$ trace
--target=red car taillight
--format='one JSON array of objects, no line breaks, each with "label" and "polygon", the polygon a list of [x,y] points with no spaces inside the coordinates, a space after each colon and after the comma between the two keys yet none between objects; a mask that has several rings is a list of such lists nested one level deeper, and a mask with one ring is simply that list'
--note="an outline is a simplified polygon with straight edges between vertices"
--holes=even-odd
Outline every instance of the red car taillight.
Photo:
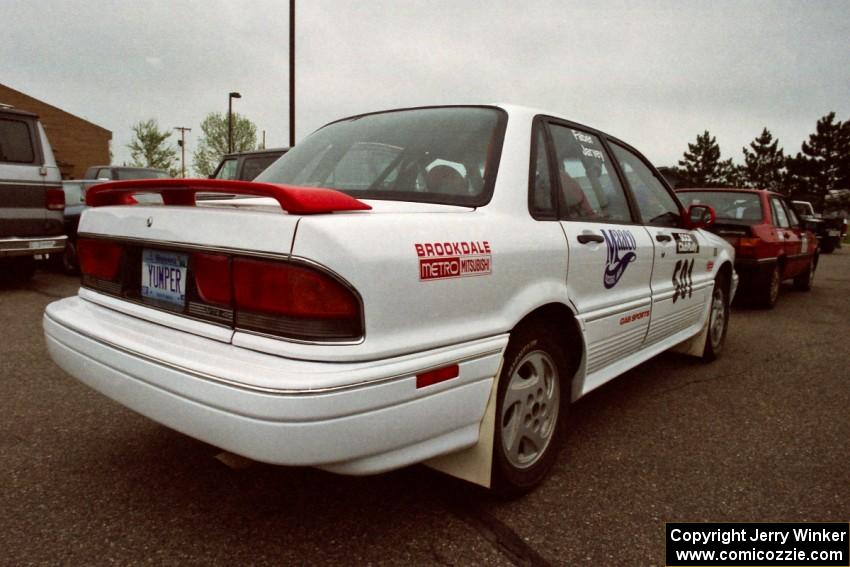
[{"label": "red car taillight", "polygon": [[237,327],[302,339],[352,339],[362,336],[362,326],[359,301],[353,291],[329,275],[315,269],[289,263],[245,258],[235,258],[232,263],[232,271]]},{"label": "red car taillight", "polygon": [[46,192],[46,207],[48,210],[63,211],[65,207],[65,198],[64,191],[60,188],[49,188]]},{"label": "red car taillight", "polygon": [[230,305],[232,301],[232,293],[230,259],[228,256],[216,254],[197,253],[192,255],[192,266],[198,295],[202,301],[213,304]]},{"label": "red car taillight", "polygon": [[103,280],[113,281],[117,279],[124,249],[120,243],[105,240],[81,238],[77,242],[77,252],[80,269],[84,277],[88,276]]}]

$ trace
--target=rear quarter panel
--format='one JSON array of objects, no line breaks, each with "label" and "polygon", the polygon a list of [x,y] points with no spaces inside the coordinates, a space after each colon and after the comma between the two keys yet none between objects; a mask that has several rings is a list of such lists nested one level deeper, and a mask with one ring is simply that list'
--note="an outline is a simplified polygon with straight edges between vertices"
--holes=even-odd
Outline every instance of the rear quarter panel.
[{"label": "rear quarter panel", "polygon": [[[363,299],[366,335],[360,344],[323,347],[321,359],[365,360],[422,350],[508,332],[525,315],[537,307],[552,302],[568,304],[565,282],[568,257],[563,233],[558,223],[535,222],[527,213],[511,216],[488,211],[484,208],[467,212],[396,214],[355,214],[306,217],[299,222],[292,257],[309,259],[333,271],[353,286]],[[450,243],[452,258],[487,260],[490,268],[475,275],[429,279],[421,270],[434,256],[421,254],[437,243]],[[317,346],[279,343],[280,354],[300,357],[315,356]],[[458,248],[471,253],[457,255]],[[472,254],[473,242],[480,252]]]}]

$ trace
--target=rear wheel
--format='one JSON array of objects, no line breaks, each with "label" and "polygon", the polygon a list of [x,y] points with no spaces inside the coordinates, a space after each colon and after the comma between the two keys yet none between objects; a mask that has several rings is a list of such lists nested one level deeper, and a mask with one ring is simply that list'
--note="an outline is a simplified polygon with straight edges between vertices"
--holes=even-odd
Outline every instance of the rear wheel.
[{"label": "rear wheel", "polygon": [[812,287],[816,268],[816,262],[814,258],[810,260],[810,262],[806,270],[794,278],[794,288],[801,291],[810,291]]},{"label": "rear wheel", "polygon": [[36,265],[34,258],[26,256],[8,258],[4,259],[0,265],[0,279],[6,282],[15,284],[20,283],[24,283],[30,280],[34,274]]},{"label": "rear wheel", "polygon": [[493,489],[502,496],[511,497],[520,495],[530,490],[543,480],[553,465],[562,432],[562,425],[569,396],[569,380],[565,379],[568,366],[566,356],[561,346],[552,339],[555,334],[540,326],[520,327],[513,333],[506,352],[498,387],[493,463]]},{"label": "rear wheel", "polygon": [[757,298],[757,304],[761,307],[769,309],[774,307],[778,299],[781,283],[781,265],[777,262],[774,266],[763,289],[759,290]]}]

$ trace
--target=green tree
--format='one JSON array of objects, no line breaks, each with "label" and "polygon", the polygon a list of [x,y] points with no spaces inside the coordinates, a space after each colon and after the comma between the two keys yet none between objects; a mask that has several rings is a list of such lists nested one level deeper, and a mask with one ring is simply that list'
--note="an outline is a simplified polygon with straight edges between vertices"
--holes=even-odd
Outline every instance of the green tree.
[{"label": "green tree", "polygon": [[[201,134],[196,151],[193,156],[193,163],[195,171],[200,175],[205,176],[212,174],[224,154],[228,153],[228,119],[226,113],[209,113],[201,124]],[[233,117],[233,150],[237,152],[256,149],[256,125],[247,118],[234,112]]]},{"label": "green tree", "polygon": [[785,171],[786,159],[783,149],[778,146],[778,139],[773,138],[769,130],[765,127],[760,135],[749,144],[750,148],[744,147],[742,149],[744,156],[744,164],[742,172],[743,182],[746,186],[767,189],[774,191],[779,191],[783,189],[785,184]]},{"label": "green tree", "polygon": [[715,138],[706,130],[702,135],[698,135],[695,143],[688,143],[688,151],[684,152],[683,159],[678,162],[679,168],[678,173],[684,177],[689,187],[715,187],[725,185],[726,177],[732,174],[734,167],[730,161],[722,163],[720,158],[721,152]]},{"label": "green tree", "polygon": [[799,194],[807,194],[817,202],[816,208],[823,208],[825,198],[830,190],[837,189],[850,188],[850,122],[835,121],[835,112],[831,112],[817,121],[815,132],[809,135],[809,139],[802,144],[801,151],[794,157],[787,159],[787,165],[789,176],[789,187],[792,192]]},{"label": "green tree", "polygon": [[134,137],[127,146],[131,153],[131,166],[148,167],[166,170],[172,176],[176,176],[178,172],[177,161],[177,150],[166,142],[172,133],[168,131],[160,131],[156,119],[151,119],[144,121],[140,121],[132,126]]}]

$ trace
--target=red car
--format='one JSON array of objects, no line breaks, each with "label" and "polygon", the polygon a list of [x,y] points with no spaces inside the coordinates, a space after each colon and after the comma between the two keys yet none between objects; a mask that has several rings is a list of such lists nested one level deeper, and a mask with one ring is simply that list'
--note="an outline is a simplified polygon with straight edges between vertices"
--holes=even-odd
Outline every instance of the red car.
[{"label": "red car", "polygon": [[780,194],[760,189],[681,189],[677,191],[684,205],[701,204],[710,205],[716,212],[716,221],[710,230],[723,237],[736,248],[735,268],[740,278],[739,296],[759,306],[769,308],[774,306],[778,298],[781,281],[793,278],[795,288],[806,291],[811,288],[818,261],[818,248],[816,235],[803,226],[785,197]]}]

